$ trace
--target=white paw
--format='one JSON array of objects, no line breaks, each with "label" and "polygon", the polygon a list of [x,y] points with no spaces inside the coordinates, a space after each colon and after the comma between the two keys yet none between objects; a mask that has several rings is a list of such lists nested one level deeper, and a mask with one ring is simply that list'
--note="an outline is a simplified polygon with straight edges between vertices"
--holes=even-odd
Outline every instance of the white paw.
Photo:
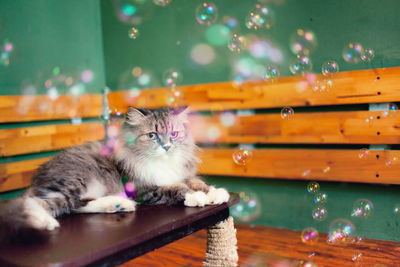
[{"label": "white paw", "polygon": [[51,215],[43,213],[39,214],[30,213],[28,219],[29,221],[31,226],[37,229],[42,230],[47,230],[51,231],[60,226],[58,221],[51,216]]},{"label": "white paw", "polygon": [[130,212],[135,211],[136,203],[133,201],[122,197],[116,196],[107,196],[97,200],[101,201],[101,203],[97,203],[103,208],[103,212],[109,213],[124,212]]},{"label": "white paw", "polygon": [[204,192],[200,191],[198,191],[191,193],[187,193],[185,194],[185,198],[184,205],[190,207],[203,207],[208,204],[209,204],[209,200],[207,196]]},{"label": "white paw", "polygon": [[229,200],[230,196],[226,189],[222,188],[218,188],[210,187],[210,189],[207,195],[211,204],[221,204],[226,202]]}]

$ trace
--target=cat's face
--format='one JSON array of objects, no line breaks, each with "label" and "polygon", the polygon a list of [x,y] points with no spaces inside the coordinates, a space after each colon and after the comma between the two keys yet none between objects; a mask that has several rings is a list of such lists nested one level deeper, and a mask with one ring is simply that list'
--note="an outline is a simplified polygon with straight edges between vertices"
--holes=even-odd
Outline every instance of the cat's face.
[{"label": "cat's face", "polygon": [[[175,153],[185,150],[187,146],[193,146],[193,141],[186,127],[187,121],[187,116],[184,108],[175,109],[165,108],[153,110],[141,110],[130,108],[127,114],[127,119],[125,135],[125,142],[127,147],[146,156],[171,156]],[[136,140],[133,142],[127,142],[126,138],[133,138]]]}]

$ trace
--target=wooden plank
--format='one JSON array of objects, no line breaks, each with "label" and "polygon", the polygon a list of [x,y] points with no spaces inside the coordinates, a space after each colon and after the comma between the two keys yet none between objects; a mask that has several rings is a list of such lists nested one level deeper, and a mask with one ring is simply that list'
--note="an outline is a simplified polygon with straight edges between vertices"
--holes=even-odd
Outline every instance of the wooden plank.
[{"label": "wooden plank", "polygon": [[104,136],[104,126],[98,122],[91,122],[78,125],[65,124],[41,126],[18,128],[0,130],[0,156],[7,156],[24,154],[61,149],[82,144],[88,141],[94,141],[102,139]]},{"label": "wooden plank", "polygon": [[92,117],[97,117],[101,115],[102,109],[102,95],[89,95],[87,94],[76,97],[65,95],[61,95],[55,100],[51,100],[47,95],[29,95],[19,96],[15,95],[5,96],[0,96],[0,123],[9,122],[19,122],[45,120],[62,119],[69,119],[77,117],[81,118]]},{"label": "wooden plank", "polygon": [[[303,263],[311,261],[318,266],[330,267],[345,266],[398,266],[399,243],[388,241],[369,239],[363,239],[361,243],[353,243],[346,246],[347,247],[329,245],[326,241],[326,234],[321,233],[318,241],[312,244],[306,244],[300,241],[300,231],[295,231],[264,226],[258,226],[239,223],[236,223],[238,243],[239,266],[307,266]],[[180,240],[163,247],[124,264],[120,267],[152,266],[154,267],[173,266],[201,266],[205,258],[207,234],[204,229]]]},{"label": "wooden plank", "polygon": [[[319,75],[305,77],[301,76],[295,76],[282,78],[275,82],[257,81],[249,81],[238,85],[232,82],[228,82],[208,84],[188,85],[179,87],[183,94],[183,100],[178,104],[190,105],[193,110],[214,110],[237,109],[272,108],[287,106],[308,106],[391,102],[400,101],[400,67],[387,68],[341,72],[334,75],[330,78],[334,85],[328,90],[314,92],[314,85],[316,80],[321,81],[327,78]],[[155,108],[167,105],[166,96],[167,89],[162,88],[147,90],[142,90],[139,96],[135,97],[127,91],[112,92],[109,96],[109,102],[111,106],[125,110],[130,106],[146,108]]]},{"label": "wooden plank", "polygon": [[380,111],[352,111],[350,112],[295,113],[286,119],[282,119],[281,114],[260,114],[248,116],[235,116],[230,118],[233,124],[228,126],[224,126],[223,118],[219,115],[210,116],[190,115],[191,129],[196,141],[200,143],[261,143],[265,144],[284,143],[293,144],[297,143],[322,144],[400,144],[400,111],[391,111],[387,113]]},{"label": "wooden plank", "polygon": [[46,162],[52,158],[50,157],[15,162],[3,164],[0,164],[0,192],[8,191],[27,187],[31,184],[31,180],[32,176],[37,168],[42,164]]},{"label": "wooden plank", "polygon": [[199,154],[202,161],[200,168],[200,174],[206,175],[241,176],[245,177],[268,178],[296,179],[330,181],[370,183],[391,184],[400,184],[400,150],[373,151],[324,149],[254,149],[252,152],[252,158],[246,166],[241,166],[234,163],[232,159],[232,154],[236,149],[222,149],[206,148]]}]

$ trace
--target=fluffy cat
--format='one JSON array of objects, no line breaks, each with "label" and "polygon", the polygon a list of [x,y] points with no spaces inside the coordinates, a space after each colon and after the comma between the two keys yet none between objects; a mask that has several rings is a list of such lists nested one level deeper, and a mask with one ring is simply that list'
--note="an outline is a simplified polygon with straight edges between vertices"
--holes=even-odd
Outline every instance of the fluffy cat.
[{"label": "fluffy cat", "polygon": [[105,156],[101,153],[103,142],[93,142],[67,149],[63,151],[39,168],[33,179],[31,187],[19,198],[0,204],[0,234],[14,232],[19,229],[52,230],[59,227],[57,216],[74,212],[79,213],[98,213],[131,212],[135,210],[135,201],[118,196],[123,191],[122,176],[126,176],[136,184],[145,204],[165,204],[169,205],[182,204],[193,207],[214,204],[218,204],[228,201],[229,195],[225,189],[209,186],[196,176],[198,159],[195,155],[197,148],[189,131],[186,108],[166,108],[151,110],[129,108],[126,118],[117,140],[115,149],[111,155]]}]

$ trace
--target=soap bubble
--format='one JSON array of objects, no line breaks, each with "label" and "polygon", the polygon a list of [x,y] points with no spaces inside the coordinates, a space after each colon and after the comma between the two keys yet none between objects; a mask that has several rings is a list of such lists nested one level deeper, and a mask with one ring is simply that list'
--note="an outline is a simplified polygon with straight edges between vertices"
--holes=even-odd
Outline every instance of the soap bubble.
[{"label": "soap bubble", "polygon": [[249,191],[244,191],[239,193],[240,199],[239,203],[231,207],[231,212],[232,216],[244,222],[250,222],[256,219],[260,216],[262,211],[261,202],[259,198],[256,193]]},{"label": "soap bubble", "polygon": [[129,70],[124,72],[119,79],[118,88],[128,91],[125,95],[125,101],[129,102],[133,100],[139,96],[142,89],[154,88],[159,86],[159,83],[155,77],[153,73],[140,67],[136,66]]},{"label": "soap bubble", "polygon": [[132,199],[136,198],[137,191],[136,190],[135,184],[133,182],[129,181],[130,182],[125,183],[124,187],[126,196],[129,198],[133,198]]},{"label": "soap bubble", "polygon": [[269,8],[263,5],[259,4],[257,4],[250,12],[247,17],[246,20],[246,24],[247,28],[256,30],[264,28],[265,29],[269,29],[273,26],[275,19],[274,12]]},{"label": "soap bubble", "polygon": [[168,5],[171,1],[172,0],[153,0],[153,3],[159,6],[164,6]]},{"label": "soap bubble", "polygon": [[314,194],[318,192],[319,192],[320,188],[320,186],[318,182],[309,182],[307,185],[307,191],[310,193]]},{"label": "soap bubble", "polygon": [[366,199],[358,199],[353,203],[353,207],[351,215],[352,217],[365,218],[370,217],[373,213],[374,206],[372,202],[370,200]]},{"label": "soap bubble", "polygon": [[356,253],[353,253],[352,257],[352,261],[355,263],[360,263],[360,262],[362,259],[362,253],[354,252]]},{"label": "soap bubble", "polygon": [[321,92],[329,90],[333,85],[333,81],[328,79],[317,79],[312,85],[312,90],[315,92]]},{"label": "soap bubble", "polygon": [[348,43],[343,50],[342,55],[344,60],[349,63],[353,63],[355,64],[360,62],[362,53],[364,52],[364,50],[361,44],[357,43]]},{"label": "soap bubble", "polygon": [[9,66],[10,62],[11,55],[14,49],[14,45],[10,42],[7,40],[5,40],[1,51],[0,58],[0,66]]},{"label": "soap bubble", "polygon": [[389,103],[388,108],[388,109],[384,111],[382,115],[384,116],[382,117],[390,117],[394,115],[394,113],[395,115],[398,109],[398,106],[394,103]]},{"label": "soap bubble", "polygon": [[232,29],[234,29],[238,27],[239,23],[237,19],[233,17],[228,16],[224,16],[223,19],[223,24]]},{"label": "soap bubble", "polygon": [[371,62],[373,59],[375,55],[373,50],[371,49],[366,49],[362,52],[361,57],[361,59],[365,62]]},{"label": "soap bubble", "polygon": [[102,119],[107,123],[122,123],[125,119],[125,114],[121,109],[114,107],[109,107],[108,109],[107,107],[106,113],[102,115]]},{"label": "soap bubble", "polygon": [[386,166],[391,166],[396,165],[400,163],[399,158],[396,156],[390,156],[388,160],[385,162]]},{"label": "soap bubble", "polygon": [[218,46],[222,46],[227,45],[229,40],[231,37],[231,32],[230,28],[224,25],[220,24],[214,24],[207,28],[205,32],[205,36],[207,40],[211,45]]},{"label": "soap bubble", "polygon": [[322,204],[326,203],[327,199],[327,194],[322,192],[320,193],[315,194],[313,198],[313,202],[316,204]]},{"label": "soap bubble", "polygon": [[175,69],[172,68],[167,70],[163,73],[163,80],[164,84],[168,87],[174,87],[181,83],[183,78],[181,72]]},{"label": "soap bubble", "polygon": [[323,63],[322,68],[322,74],[326,76],[331,75],[338,72],[339,70],[339,66],[337,62],[333,61],[327,61]]},{"label": "soap bubble", "polygon": [[332,244],[345,244],[351,242],[352,240],[355,229],[355,227],[349,220],[340,218],[335,220],[329,225],[328,238],[328,242]]},{"label": "soap bubble", "polygon": [[214,49],[210,46],[206,44],[196,44],[192,49],[190,55],[191,55],[191,59],[196,63],[200,65],[207,65],[211,63],[215,60],[216,54]]},{"label": "soap bubble", "polygon": [[238,34],[234,33],[230,39],[229,39],[228,43],[228,47],[230,51],[235,52],[239,52],[243,49],[244,45],[244,38]]},{"label": "soap bubble", "polygon": [[317,230],[316,229],[312,227],[307,227],[309,228],[305,228],[301,233],[301,238],[302,242],[308,244],[312,244],[318,241],[319,234]]},{"label": "soap bubble", "polygon": [[317,40],[315,35],[312,31],[303,29],[299,29],[294,33],[293,33],[290,39],[290,47],[292,51],[295,55],[304,56],[308,56],[314,51],[317,46]]},{"label": "soap bubble", "polygon": [[146,18],[150,16],[153,11],[153,6],[149,0],[114,0],[114,9],[119,20],[125,23],[130,24],[138,25],[142,23]]},{"label": "soap bubble", "polygon": [[321,206],[322,207],[317,207],[313,209],[311,214],[313,219],[319,221],[325,221],[328,216],[328,212],[326,208]]},{"label": "soap bubble", "polygon": [[278,68],[270,66],[267,66],[266,71],[264,76],[264,80],[269,81],[273,81],[277,80],[280,76],[280,72]]},{"label": "soap bubble", "polygon": [[199,24],[205,25],[208,26],[214,24],[217,19],[218,15],[218,11],[216,5],[211,2],[205,2],[198,6],[196,10],[196,18]]},{"label": "soap bubble", "polygon": [[393,211],[395,215],[400,215],[400,203],[396,203],[398,204],[395,204]]},{"label": "soap bubble", "polygon": [[139,36],[139,32],[138,29],[137,29],[134,27],[132,27],[129,31],[129,38],[134,39],[135,39]]},{"label": "soap bubble", "polygon": [[306,170],[302,173],[302,177],[306,177],[310,175],[311,174],[311,170],[307,169],[309,170]]},{"label": "soap bubble", "polygon": [[291,117],[294,113],[294,112],[293,108],[289,107],[283,107],[281,111],[281,115],[282,119],[286,119]]},{"label": "soap bubble", "polygon": [[221,124],[225,126],[226,127],[230,127],[234,125],[236,120],[236,117],[234,113],[226,111],[227,112],[222,112],[219,117]]},{"label": "soap bubble", "polygon": [[331,169],[332,168],[328,166],[326,167],[321,171],[325,174],[328,173]]},{"label": "soap bubble", "polygon": [[171,107],[177,107],[181,105],[183,101],[183,93],[181,89],[179,88],[173,87],[168,89],[167,89],[165,93],[166,104]]},{"label": "soap bubble", "polygon": [[243,166],[249,163],[249,162],[252,158],[252,154],[251,150],[245,148],[241,148],[239,149],[234,151],[232,155],[232,158],[235,164]]},{"label": "soap bubble", "polygon": [[301,267],[317,267],[319,266],[315,263],[310,261],[301,261],[303,260],[300,261],[298,266]]},{"label": "soap bubble", "polygon": [[364,148],[360,149],[358,156],[360,159],[366,159],[369,153],[369,150],[367,148]]},{"label": "soap bubble", "polygon": [[307,73],[311,71],[313,66],[312,63],[312,62],[308,57],[302,56],[304,57],[299,57],[292,61],[292,62],[289,66],[289,68],[292,74],[297,75],[302,75]]}]

